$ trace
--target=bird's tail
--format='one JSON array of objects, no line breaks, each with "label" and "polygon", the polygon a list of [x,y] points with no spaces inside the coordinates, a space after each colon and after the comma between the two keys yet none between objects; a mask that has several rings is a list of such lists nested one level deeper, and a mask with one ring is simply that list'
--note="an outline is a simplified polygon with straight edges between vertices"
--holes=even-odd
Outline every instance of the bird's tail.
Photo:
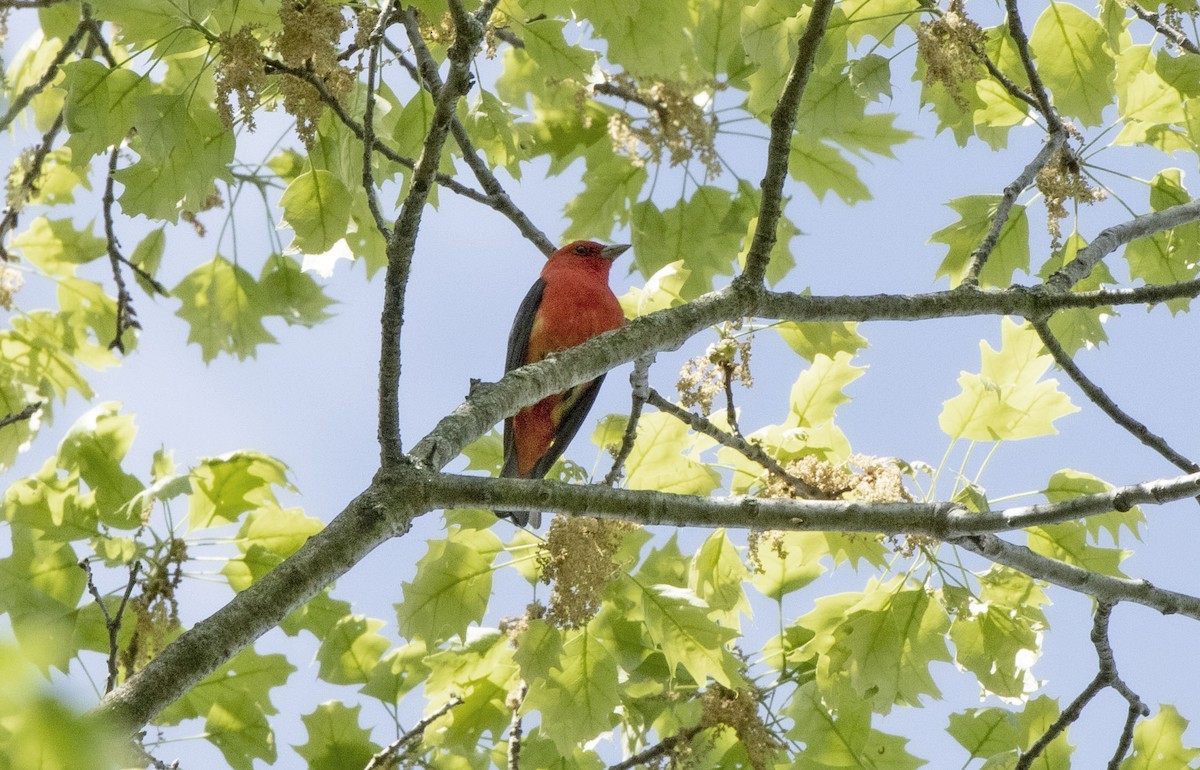
[{"label": "bird's tail", "polygon": [[523,527],[530,526],[535,529],[541,527],[541,520],[542,516],[541,512],[494,510],[496,517],[508,519],[518,526]]}]

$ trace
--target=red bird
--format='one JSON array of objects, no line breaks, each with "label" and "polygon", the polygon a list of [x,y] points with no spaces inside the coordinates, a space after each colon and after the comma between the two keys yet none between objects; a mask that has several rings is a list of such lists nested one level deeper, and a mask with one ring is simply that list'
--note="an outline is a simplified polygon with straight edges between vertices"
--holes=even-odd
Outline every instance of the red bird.
[{"label": "red bird", "polygon": [[[589,241],[574,241],[552,254],[518,309],[509,337],[505,371],[542,360],[548,354],[578,345],[601,333],[621,327],[625,320],[620,304],[607,283],[613,260],[628,249],[629,245],[604,245]],[[549,396],[504,421],[504,462],[500,477],[517,478],[543,478],[578,431],[595,400],[604,375],[560,393]],[[541,513],[530,514],[524,511],[496,511],[498,516],[510,518],[519,526],[540,526]]]}]

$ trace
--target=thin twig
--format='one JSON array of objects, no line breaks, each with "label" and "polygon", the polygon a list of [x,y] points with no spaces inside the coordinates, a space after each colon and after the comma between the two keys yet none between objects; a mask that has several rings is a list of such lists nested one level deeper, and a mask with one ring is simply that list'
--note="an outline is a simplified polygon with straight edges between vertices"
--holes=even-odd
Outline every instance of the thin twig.
[{"label": "thin twig", "polygon": [[1035,65],[1029,44],[1018,9],[1018,0],[1005,0],[1008,30],[1016,47],[1030,84],[1030,89],[1047,124],[1047,130],[1052,135],[1062,133],[1064,129],[1060,118],[1054,109],[1047,90]]},{"label": "thin twig", "polygon": [[55,119],[43,136],[33,153],[26,171],[6,206],[0,214],[0,259],[8,261],[11,257],[4,244],[8,233],[16,228],[18,224],[20,211],[31,196],[36,192],[43,165],[58,134],[64,125],[65,111],[60,109]]},{"label": "thin twig", "polygon": [[111,148],[102,203],[102,209],[107,249],[113,276],[117,289],[117,302],[114,337],[107,347],[126,353],[126,349],[122,338],[126,330],[141,328],[136,318],[136,313],[132,305],[132,298],[126,286],[121,269],[121,264],[130,262],[120,252],[119,243],[116,237],[113,214],[114,196],[114,178],[121,146],[119,142]]},{"label": "thin twig", "polygon": [[631,452],[637,435],[638,425],[643,408],[649,396],[649,381],[648,376],[650,368],[656,357],[652,354],[636,360],[630,376],[631,394],[631,408],[620,446],[614,458],[613,464],[602,483],[607,486],[614,486],[622,475],[623,467]]},{"label": "thin twig", "polygon": [[621,762],[609,766],[606,770],[631,770],[668,754],[674,750],[679,744],[688,742],[705,728],[698,725],[687,728],[632,756]]},{"label": "thin twig", "polygon": [[45,90],[53,81],[66,60],[75,50],[84,36],[88,34],[90,27],[89,21],[85,19],[80,22],[64,42],[62,47],[48,66],[46,70],[38,80],[24,89],[12,99],[8,110],[0,119],[0,130],[6,129],[19,113],[24,110],[33,97]]},{"label": "thin twig", "polygon": [[799,105],[812,70],[820,43],[824,37],[834,0],[814,0],[806,29],[798,42],[797,55],[771,117],[766,170],[761,185],[761,197],[756,228],[742,274],[734,282],[761,290],[772,251],[777,239],[777,225],[782,212],[782,191],[787,174],[793,136]]},{"label": "thin twig", "polygon": [[970,256],[965,275],[961,283],[970,286],[978,286],[980,273],[997,244],[1003,228],[1008,221],[1013,206],[1018,196],[1033,183],[1037,175],[1066,144],[1066,132],[1061,130],[1049,135],[1046,142],[1036,156],[1023,170],[1020,175],[1004,188],[1003,195],[992,215],[987,234]]},{"label": "thin twig", "polygon": [[387,766],[387,762],[396,755],[411,742],[422,735],[427,727],[463,701],[459,696],[453,696],[437,710],[422,719],[411,729],[371,757],[364,770],[379,770]]},{"label": "thin twig", "polygon": [[[547,257],[558,248],[512,201],[504,188],[483,159],[479,157],[478,152],[459,118],[455,115],[451,118],[450,131],[463,155],[464,160],[491,201],[492,207],[509,218],[513,222],[524,237],[530,241]],[[436,98],[442,86],[436,63],[420,35],[414,13],[406,13],[402,18],[417,61],[417,66],[413,68],[394,44],[385,39],[385,43],[411,74],[419,75],[418,82]]]},{"label": "thin twig", "polygon": [[0,419],[0,429],[21,421],[28,420],[44,406],[45,402],[32,402],[18,412],[8,414]]},{"label": "thin twig", "polygon": [[520,756],[523,727],[521,712],[521,707],[528,692],[528,683],[522,679],[517,692],[509,704],[512,710],[512,716],[510,722],[510,730],[508,740],[507,763],[507,770],[520,770]]},{"label": "thin twig", "polygon": [[666,399],[654,389],[650,389],[647,400],[652,405],[686,423],[693,429],[708,436],[724,446],[735,450],[789,484],[799,497],[810,499],[828,499],[828,495],[789,473],[780,463],[757,444],[722,430],[704,417],[684,409]]},{"label": "thin twig", "polygon": [[374,149],[376,142],[374,122],[376,79],[378,75],[381,42],[386,28],[390,21],[394,8],[394,0],[387,0],[368,39],[369,52],[366,82],[366,100],[363,118],[363,133],[362,184],[373,220],[378,231],[386,242],[391,238],[390,230],[383,217],[376,192],[373,175]]},{"label": "thin twig", "polygon": [[1105,688],[1111,687],[1119,692],[1129,703],[1129,714],[1118,745],[1117,752],[1108,766],[1115,770],[1127,752],[1132,736],[1132,727],[1138,716],[1147,716],[1150,710],[1119,676],[1116,669],[1115,658],[1108,636],[1108,626],[1114,604],[1100,601],[1095,611],[1091,639],[1097,653],[1099,667],[1096,676],[1088,685],[1020,758],[1015,766],[1015,770],[1029,770],[1035,760],[1053,740],[1079,719],[1085,706],[1097,694]]},{"label": "thin twig", "polygon": [[107,662],[108,672],[105,694],[112,692],[116,685],[118,675],[119,635],[121,620],[135,585],[141,562],[137,561],[133,562],[125,590],[115,616],[110,614],[106,605],[94,582],[89,559],[85,558],[77,564],[85,572],[87,588],[101,610],[104,617],[109,641],[109,653]]},{"label": "thin twig", "polygon": [[1189,473],[1200,471],[1200,466],[1176,451],[1161,437],[1150,431],[1148,427],[1125,412],[1097,385],[1084,374],[1054,336],[1046,320],[1036,320],[1031,322],[1043,343],[1058,365],[1089,399],[1118,425],[1130,433],[1142,443],[1157,452],[1177,467]]},{"label": "thin twig", "polygon": [[1152,25],[1156,31],[1181,48],[1191,53],[1200,55],[1200,47],[1180,31],[1164,23],[1159,15],[1143,8],[1134,0],[1122,3],[1142,20]]}]

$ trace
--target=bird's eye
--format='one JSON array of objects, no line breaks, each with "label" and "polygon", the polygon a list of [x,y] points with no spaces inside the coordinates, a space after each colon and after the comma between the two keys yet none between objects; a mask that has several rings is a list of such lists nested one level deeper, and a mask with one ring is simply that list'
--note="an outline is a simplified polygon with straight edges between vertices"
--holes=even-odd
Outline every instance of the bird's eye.
[{"label": "bird's eye", "polygon": [[583,245],[578,245],[574,247],[574,252],[579,255],[583,256],[588,254],[588,248]]}]

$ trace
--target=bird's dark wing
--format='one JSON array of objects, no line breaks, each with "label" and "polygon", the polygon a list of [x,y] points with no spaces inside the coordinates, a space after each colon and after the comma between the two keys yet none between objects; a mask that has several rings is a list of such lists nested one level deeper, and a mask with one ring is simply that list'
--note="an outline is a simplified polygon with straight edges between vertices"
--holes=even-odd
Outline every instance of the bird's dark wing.
[{"label": "bird's dark wing", "polygon": [[548,473],[554,463],[563,453],[578,431],[595,401],[604,378],[604,374],[593,380],[576,386],[564,394],[564,400],[569,402],[561,421],[556,428],[553,441],[545,454],[535,463],[530,475],[531,478],[542,478]]},{"label": "bird's dark wing", "polygon": [[[524,365],[531,333],[546,285],[545,281],[539,277],[531,287],[519,307],[510,332],[505,365],[505,373]],[[501,472],[501,477],[517,477],[517,458],[512,416],[504,421],[504,461]]]}]

